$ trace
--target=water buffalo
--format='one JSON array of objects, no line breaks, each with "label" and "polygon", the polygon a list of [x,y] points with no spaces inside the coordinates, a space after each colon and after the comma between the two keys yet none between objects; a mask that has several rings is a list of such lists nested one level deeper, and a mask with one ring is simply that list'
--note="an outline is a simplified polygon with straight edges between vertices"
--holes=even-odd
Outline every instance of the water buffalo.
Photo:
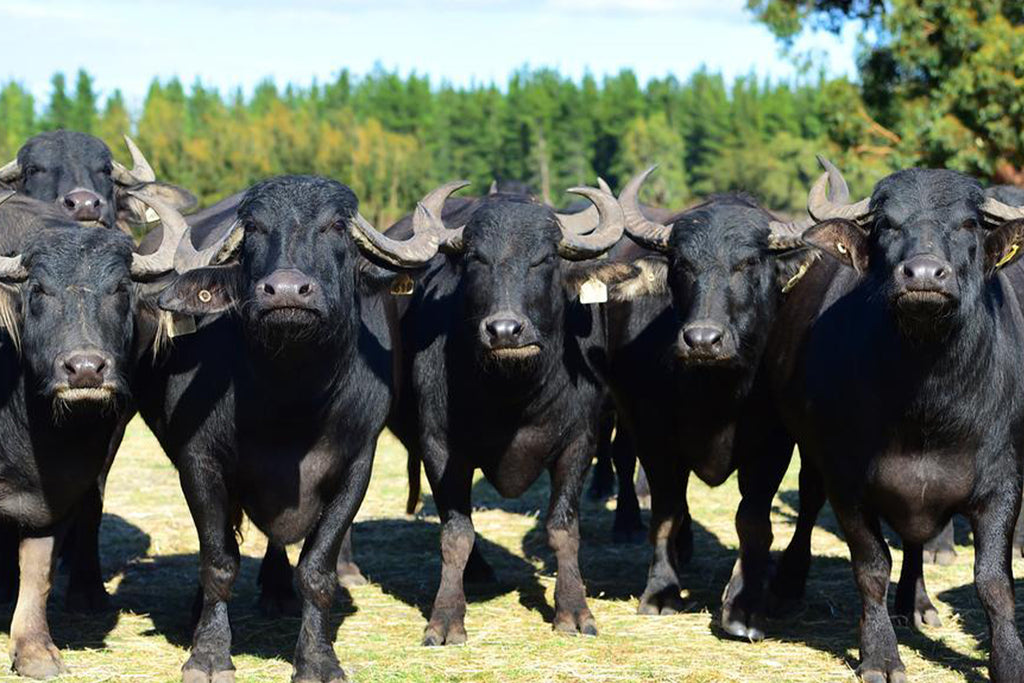
[{"label": "water buffalo", "polygon": [[[95,484],[107,461],[110,446],[128,406],[133,367],[134,316],[139,309],[156,303],[142,300],[136,282],[171,271],[176,242],[184,232],[184,224],[170,226],[166,241],[150,256],[133,255],[131,239],[117,231],[79,226],[66,218],[47,215],[47,207],[25,206],[34,200],[23,200],[20,205],[0,208],[0,250],[9,256],[0,257],[0,320],[4,331],[0,343],[0,386],[4,395],[0,414],[0,525],[18,543],[19,587],[10,634],[12,666],[21,675],[44,678],[66,671],[49,634],[45,612],[55,556],[72,514]],[[172,215],[168,207],[149,198],[161,217]]]},{"label": "water buffalo", "polygon": [[604,390],[594,370],[595,356],[603,355],[604,325],[599,311],[576,300],[583,282],[599,290],[620,271],[604,262],[578,263],[602,255],[616,243],[623,231],[622,212],[611,193],[587,187],[572,190],[592,200],[597,218],[585,229],[526,197],[497,193],[477,200],[460,215],[447,214],[445,220],[455,228],[446,229],[441,247],[445,252],[419,279],[401,320],[403,398],[391,425],[410,450],[414,461],[422,459],[441,519],[442,576],[422,643],[437,645],[465,642],[463,577],[475,543],[470,500],[473,471],[480,468],[502,496],[518,497],[548,468],[553,488],[546,526],[558,564],[554,627],[561,631],[596,635],[596,623],[587,606],[578,564],[578,504],[583,476],[593,457]]},{"label": "water buffalo", "polygon": [[[629,182],[620,194],[628,234],[639,246],[617,257],[634,268],[636,275],[613,288],[608,308],[609,342],[608,384],[614,397],[622,431],[632,441],[650,484],[652,505],[650,535],[654,550],[646,587],[639,601],[640,614],[668,614],[681,610],[679,568],[693,552],[686,491],[691,472],[710,485],[717,486],[738,469],[741,490],[782,478],[789,455],[779,465],[760,457],[765,443],[793,443],[779,426],[766,395],[762,371],[764,351],[785,296],[782,290],[816,257],[797,238],[801,225],[781,223],[749,197],[735,194],[715,196],[661,224],[642,214],[637,196],[652,167]],[[749,582],[738,584],[724,598],[722,625],[729,633],[753,639],[764,637],[760,617],[760,588],[767,571],[767,546],[760,562],[745,563]],[[737,513],[737,527],[746,521],[742,510]]]},{"label": "water buffalo", "polygon": [[957,513],[965,514],[974,529],[975,584],[991,630],[990,674],[994,681],[1024,681],[1024,651],[1014,623],[1013,583],[1010,568],[1012,533],[1021,502],[1022,438],[1024,434],[1024,388],[1019,371],[1019,350],[1024,342],[1024,324],[1019,297],[1024,291],[1024,277],[1015,263],[1024,234],[1024,211],[985,196],[977,181],[949,170],[910,169],[895,173],[878,182],[871,197],[852,204],[822,199],[820,188],[813,189],[809,207],[818,224],[803,234],[806,242],[832,257],[814,266],[795,287],[765,352],[776,359],[770,367],[773,393],[788,430],[796,437],[803,458],[814,465],[846,538],[862,603],[860,675],[873,683],[906,680],[886,602],[892,560],[881,530],[882,519],[904,540],[904,571],[916,580],[897,589],[896,601],[920,612],[933,612],[920,571],[922,546]]},{"label": "water buffalo", "polygon": [[57,204],[68,217],[77,222],[119,228],[130,234],[132,229],[152,221],[155,217],[145,204],[132,195],[132,191],[145,187],[148,194],[182,213],[196,205],[196,197],[182,188],[157,181],[154,171],[133,141],[125,135],[125,141],[133,161],[131,169],[113,159],[111,151],[103,141],[91,135],[74,131],[58,130],[38,134],[24,143],[15,158],[0,168],[0,181],[21,194],[38,200]]},{"label": "water buffalo", "polygon": [[180,275],[161,296],[160,307],[176,316],[197,316],[195,333],[175,338],[149,368],[140,368],[140,412],[177,468],[200,539],[201,607],[184,681],[233,680],[227,600],[240,563],[235,528],[243,511],[276,545],[305,542],[296,572],[302,600],[302,620],[294,660],[294,681],[337,681],[345,678],[328,635],[329,611],[337,584],[335,561],[368,484],[376,441],[390,407],[392,391],[392,333],[382,307],[395,271],[422,267],[436,254],[441,228],[436,217],[447,195],[458,185],[446,185],[425,198],[417,210],[410,239],[396,242],[377,232],[358,212],[358,199],[348,187],[326,178],[286,175],[250,187],[238,205],[233,229],[199,251],[188,236],[181,242],[175,265]]},{"label": "water buffalo", "polygon": [[[132,159],[132,168],[114,161],[110,150],[102,140],[90,135],[72,131],[58,130],[37,135],[25,142],[14,159],[0,168],[0,181],[18,192],[18,196],[38,200],[30,206],[35,214],[52,216],[56,214],[84,225],[116,227],[128,233],[151,222],[156,214],[132,193],[142,191],[180,211],[192,208],[196,199],[182,188],[156,181],[155,174],[138,147],[126,135],[125,140]],[[108,460],[95,489],[84,496],[74,525],[64,546],[64,555],[70,562],[70,578],[65,607],[80,611],[93,611],[105,608],[109,603],[102,579],[99,557],[99,529],[102,513],[102,492],[107,472],[133,410],[125,411],[122,428],[114,435]],[[17,586],[17,553],[13,537],[0,538],[0,574],[0,602],[12,599]],[[163,229],[158,227],[140,253],[152,254],[162,242]]]}]

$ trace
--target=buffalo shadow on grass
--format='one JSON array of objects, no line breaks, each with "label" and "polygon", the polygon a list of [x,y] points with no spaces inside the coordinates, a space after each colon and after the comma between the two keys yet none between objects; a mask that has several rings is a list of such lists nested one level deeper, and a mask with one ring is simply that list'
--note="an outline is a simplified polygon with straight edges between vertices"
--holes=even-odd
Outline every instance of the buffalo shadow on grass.
[{"label": "buffalo shadow on grass", "polygon": [[[148,615],[154,627],[143,635],[161,635],[170,643],[187,650],[191,647],[193,632],[193,611],[198,589],[199,553],[153,555],[148,561],[135,563],[128,567],[114,597],[116,606],[127,611]],[[293,658],[301,622],[298,616],[263,616],[257,606],[259,588],[257,580],[261,558],[241,555],[239,570],[228,605],[232,634],[232,655],[248,654],[266,658],[279,658],[289,662]],[[347,589],[339,587],[331,614],[329,637],[334,641],[340,624],[358,609]]]},{"label": "buffalo shadow on grass", "polygon": [[[353,536],[355,558],[363,573],[385,593],[419,610],[425,619],[429,619],[441,572],[440,543],[440,524],[420,518],[393,519],[363,520],[355,525]],[[494,583],[482,584],[465,583],[467,603],[481,602],[517,590],[522,594],[544,593],[532,565],[507,550],[477,533],[475,544],[493,568],[497,579]],[[427,503],[433,508],[432,499]]]},{"label": "buffalo shadow on grass", "polygon": [[[106,638],[116,626],[119,618],[118,610],[124,607],[116,597],[112,597],[110,608],[99,612],[86,614],[68,612],[64,609],[68,579],[67,567],[59,563],[54,578],[54,585],[47,606],[48,623],[54,643],[61,650],[97,649],[106,647]],[[150,536],[138,527],[116,514],[105,513],[102,518],[100,533],[101,548],[100,555],[103,580],[107,581],[130,568],[136,560],[145,556],[150,548],[151,542]],[[15,602],[0,604],[0,631],[8,634]]]}]

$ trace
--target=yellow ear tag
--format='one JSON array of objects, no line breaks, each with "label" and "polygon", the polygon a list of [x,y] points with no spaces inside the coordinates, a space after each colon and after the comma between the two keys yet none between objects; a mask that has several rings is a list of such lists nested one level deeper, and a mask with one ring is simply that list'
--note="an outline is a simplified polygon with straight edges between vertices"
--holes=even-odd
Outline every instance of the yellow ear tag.
[{"label": "yellow ear tag", "polygon": [[401,274],[393,280],[390,289],[390,294],[397,296],[409,296],[414,292],[415,284],[411,277],[405,274]]},{"label": "yellow ear tag", "polygon": [[147,223],[157,222],[160,220],[159,216],[153,208],[147,207],[145,213],[145,219]]},{"label": "yellow ear tag", "polygon": [[1016,243],[1013,243],[1008,251],[996,265],[995,267],[996,269],[1000,268],[1008,263],[1014,259],[1020,249],[1020,245]]},{"label": "yellow ear tag", "polygon": [[580,304],[591,304],[607,302],[608,298],[607,286],[601,281],[595,278],[591,278],[586,281],[580,286],[579,297]]},{"label": "yellow ear tag", "polygon": [[788,293],[808,271],[809,267],[809,263],[805,262],[800,265],[798,270],[784,285],[782,289],[782,293]]}]

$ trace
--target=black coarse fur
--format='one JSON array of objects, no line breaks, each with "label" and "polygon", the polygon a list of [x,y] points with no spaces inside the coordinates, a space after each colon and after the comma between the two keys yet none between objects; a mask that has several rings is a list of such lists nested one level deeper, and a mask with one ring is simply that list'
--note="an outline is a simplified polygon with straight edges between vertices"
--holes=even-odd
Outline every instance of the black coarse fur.
[{"label": "black coarse fur", "polygon": [[[574,279],[590,266],[562,261],[556,252],[561,233],[553,210],[523,197],[499,193],[475,200],[463,210],[463,221],[446,217],[451,227],[465,224],[463,253],[437,257],[403,308],[402,327],[403,361],[400,408],[389,424],[423,461],[441,518],[442,577],[423,642],[431,646],[465,641],[463,575],[474,544],[470,497],[473,472],[479,468],[504,497],[519,497],[546,468],[552,475],[552,493],[547,522],[548,538],[558,560],[554,626],[559,630],[594,634],[597,628],[586,602],[578,565],[578,501],[585,471],[593,456],[598,419],[604,392],[592,365],[603,353],[604,326],[598,307],[581,305],[576,298]],[[486,327],[493,320],[516,321],[522,328],[514,341],[492,337]]]},{"label": "black coarse fur", "polygon": [[[5,282],[0,298],[5,328],[0,335],[0,431],[0,533],[10,544],[45,542],[58,549],[75,511],[95,489],[97,480],[107,463],[109,448],[128,409],[133,371],[132,345],[135,335],[134,314],[141,301],[130,276],[132,245],[128,236],[107,229],[82,227],[63,219],[41,219],[32,209],[26,216],[23,204],[13,200],[0,207],[0,243],[5,254],[20,253],[27,270],[26,280]],[[26,675],[54,675],[64,669],[46,628],[45,595],[53,561],[52,554],[21,570],[23,579],[11,631],[15,670]],[[69,393],[64,363],[68,355],[86,350],[104,358],[103,391],[86,399]],[[17,547],[5,548],[5,558],[17,571]],[[33,605],[43,608],[37,615],[18,616]]]},{"label": "black coarse fur", "polygon": [[[789,456],[770,463],[760,456],[767,443],[785,444],[788,438],[779,426],[761,379],[764,350],[784,297],[782,286],[812,254],[807,248],[775,253],[769,249],[769,224],[774,218],[747,195],[719,195],[675,217],[667,249],[661,255],[636,246],[618,251],[615,259],[641,266],[640,280],[619,286],[640,292],[612,290],[612,302],[608,305],[609,339],[608,385],[615,399],[620,428],[627,432],[650,482],[652,501],[650,537],[654,550],[648,581],[638,609],[643,614],[669,614],[681,609],[679,570],[693,552],[686,492],[690,472],[714,487],[739,468],[741,488],[770,479],[780,481]],[[736,636],[761,638],[761,595],[771,538],[769,525],[767,544],[758,561],[746,563],[747,582],[737,581],[727,594],[722,617],[725,628]],[[715,344],[693,347],[685,339],[690,330],[717,329],[722,337]],[[737,512],[737,526],[744,524],[744,510]]]},{"label": "black coarse fur", "polygon": [[[297,577],[303,602],[301,627],[294,664],[298,679],[328,681],[343,675],[327,634],[328,614],[337,583],[334,562],[368,484],[376,439],[383,426],[391,398],[390,338],[380,298],[362,282],[369,269],[348,232],[347,223],[358,207],[352,190],[327,178],[289,176],[264,181],[247,191],[236,212],[246,233],[236,262],[197,269],[180,276],[161,298],[162,308],[178,311],[216,307],[200,318],[197,333],[175,339],[167,355],[154,361],[141,383],[140,411],[178,470],[200,538],[202,609],[186,674],[202,681],[232,669],[226,603],[240,561],[233,528],[242,510],[277,546],[304,541]],[[309,286],[305,299],[283,300],[269,295],[264,285],[285,271],[303,276]],[[205,305],[198,295],[202,289],[214,295]]]},{"label": "black coarse fur", "polygon": [[[788,429],[796,436],[802,456],[816,467],[848,543],[863,605],[861,624],[861,673],[866,679],[882,681],[900,677],[903,670],[886,604],[891,561],[879,524],[883,520],[904,539],[905,571],[920,572],[920,546],[944,526],[955,512],[964,514],[973,525],[976,551],[975,584],[989,620],[992,640],[990,671],[992,681],[1024,681],[1024,649],[1016,632],[1010,559],[1012,530],[1021,501],[1021,457],[1024,398],[1019,361],[1024,329],[1019,298],[1024,281],[1016,264],[997,270],[995,265],[1021,237],[1021,222],[989,224],[979,210],[984,195],[977,182],[956,172],[912,169],[896,173],[878,182],[870,202],[874,218],[866,231],[843,222],[819,225],[805,235],[828,251],[839,240],[868,264],[862,273],[829,261],[815,268],[791,293],[769,346],[773,389]],[[946,276],[925,288],[942,296],[908,296],[915,289],[902,274],[909,259],[924,256],[942,263]],[[921,581],[897,591],[897,609],[926,615],[933,611]]]}]

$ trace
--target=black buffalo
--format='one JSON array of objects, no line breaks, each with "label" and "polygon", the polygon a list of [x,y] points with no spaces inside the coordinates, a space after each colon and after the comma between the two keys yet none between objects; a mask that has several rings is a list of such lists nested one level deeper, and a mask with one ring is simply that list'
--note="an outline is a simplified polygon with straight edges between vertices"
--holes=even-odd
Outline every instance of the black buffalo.
[{"label": "black buffalo", "polygon": [[[180,211],[192,208],[196,199],[184,189],[156,181],[155,174],[138,147],[126,135],[125,140],[132,159],[132,167],[128,168],[114,160],[110,150],[101,139],[79,132],[59,130],[36,135],[24,143],[15,159],[0,168],[0,181],[18,192],[18,196],[38,200],[30,206],[33,213],[67,218],[84,225],[115,227],[129,233],[146,225],[157,217],[134,193],[142,191]],[[95,489],[83,498],[82,506],[64,549],[65,557],[70,559],[70,578],[65,605],[73,610],[92,611],[105,608],[109,602],[102,580],[99,558],[98,538],[102,509],[102,492],[107,471],[120,443],[123,430],[132,414],[131,409],[125,413],[122,428],[113,437],[108,462]],[[17,583],[17,555],[13,538],[0,538],[0,603],[13,598]],[[163,232],[158,225],[140,253],[152,254],[162,242]]]},{"label": "black buffalo", "polygon": [[[805,241],[833,257],[814,266],[795,287],[769,343],[773,392],[788,430],[796,437],[803,458],[818,474],[848,542],[861,600],[861,676],[872,683],[906,680],[886,602],[892,560],[880,528],[882,519],[904,540],[904,567],[896,597],[897,609],[933,614],[920,571],[922,545],[959,512],[973,524],[975,551],[975,584],[991,629],[990,674],[995,681],[1024,681],[1024,651],[1014,623],[1013,583],[1010,568],[1012,530],[1020,507],[1024,402],[1019,356],[1024,339],[1024,322],[1019,297],[1024,291],[1024,279],[1016,262],[1024,235],[1024,211],[985,196],[978,182],[953,171],[912,169],[896,173],[878,182],[871,197],[853,204],[822,200],[820,186],[812,190],[811,213],[820,223],[805,233]],[[813,524],[813,516],[801,502],[801,524]]]},{"label": "black buffalo", "polygon": [[[640,614],[668,614],[681,610],[679,567],[689,560],[693,550],[686,491],[691,472],[713,487],[721,484],[738,469],[741,491],[782,477],[788,457],[779,466],[760,457],[766,443],[786,443],[765,391],[762,369],[765,348],[784,298],[783,290],[815,256],[798,241],[799,225],[782,223],[746,195],[718,195],[660,224],[643,215],[637,200],[641,185],[653,168],[631,180],[620,196],[629,236],[639,245],[616,256],[634,269],[636,275],[613,288],[609,311],[609,349],[608,384],[615,399],[621,437],[629,437],[649,479],[652,504],[650,538],[654,550],[647,584],[639,603]],[[738,582],[725,597],[722,618],[723,627],[732,634],[758,640],[764,635],[759,621],[760,589],[767,566],[765,561],[744,565],[750,579],[743,590]],[[744,509],[737,512],[737,527],[747,523]],[[770,525],[756,541],[771,541]]]},{"label": "black buffalo", "polygon": [[[47,206],[31,206],[33,200],[20,200],[0,209],[0,251],[11,256],[0,257],[0,320],[4,329],[0,345],[0,431],[0,526],[17,541],[20,578],[10,638],[13,667],[20,675],[44,678],[66,671],[49,634],[45,613],[55,556],[73,513],[94,486],[107,461],[110,446],[130,402],[136,312],[156,302],[142,300],[137,283],[171,270],[177,240],[184,232],[183,224],[168,230],[168,240],[150,256],[133,255],[131,239],[118,231],[83,227],[56,214]],[[168,207],[153,202],[161,216],[170,216]]]},{"label": "black buffalo", "polygon": [[594,219],[586,230],[526,197],[498,193],[473,201],[461,215],[446,214],[446,222],[459,227],[447,230],[441,247],[445,252],[420,279],[402,317],[403,397],[392,427],[410,450],[414,462],[422,458],[441,519],[442,576],[423,641],[428,646],[465,641],[463,575],[475,544],[470,500],[473,472],[480,468],[502,496],[519,497],[546,468],[551,473],[552,493],[547,522],[548,539],[558,561],[554,625],[559,630],[596,635],[596,623],[587,606],[578,563],[578,502],[584,474],[594,454],[598,418],[605,392],[593,366],[603,352],[604,328],[599,310],[575,301],[581,282],[613,278],[619,269],[602,263],[575,263],[605,253],[623,233],[622,212],[609,192],[587,188],[575,190],[594,202]]},{"label": "black buffalo", "polygon": [[395,270],[421,267],[435,255],[441,228],[434,217],[454,186],[446,186],[427,197],[418,209],[412,238],[398,243],[375,231],[358,212],[356,197],[348,187],[325,178],[290,176],[268,180],[248,189],[237,208],[235,226],[221,239],[197,252],[188,236],[182,241],[175,267],[182,273],[161,297],[161,307],[177,316],[198,316],[196,333],[175,338],[140,380],[139,410],[175,465],[200,538],[201,609],[189,660],[184,665],[184,681],[232,680],[227,599],[240,563],[235,528],[243,511],[277,546],[303,541],[302,557],[296,570],[302,601],[302,622],[294,658],[295,680],[336,681],[344,677],[328,635],[329,611],[337,584],[335,566],[340,547],[368,485],[376,440],[387,416],[392,394],[392,337],[382,305]]},{"label": "black buffalo", "polygon": [[114,160],[110,149],[103,141],[91,135],[74,131],[58,130],[36,135],[24,143],[14,159],[0,168],[0,181],[19,193],[46,203],[55,203],[68,217],[77,222],[119,228],[126,232],[151,222],[156,216],[131,193],[146,188],[147,194],[180,211],[186,211],[195,206],[196,198],[182,188],[157,181],[154,171],[133,141],[125,135],[125,140],[134,164],[131,169]]}]

